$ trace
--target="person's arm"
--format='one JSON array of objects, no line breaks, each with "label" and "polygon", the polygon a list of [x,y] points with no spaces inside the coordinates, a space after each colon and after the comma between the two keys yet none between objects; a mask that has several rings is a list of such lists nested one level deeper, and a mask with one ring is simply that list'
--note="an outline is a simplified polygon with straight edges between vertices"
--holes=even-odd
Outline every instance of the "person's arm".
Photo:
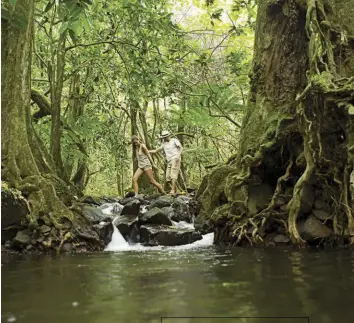
[{"label": "person's arm", "polygon": [[151,156],[146,146],[144,145],[142,145],[142,150],[145,155],[146,153],[146,155],[148,158],[152,166],[152,167],[156,168],[156,166],[155,166]]},{"label": "person's arm", "polygon": [[163,150],[163,146],[161,144],[161,146],[154,150],[150,150],[148,151],[151,155],[152,154],[159,152]]},{"label": "person's arm", "polygon": [[175,139],[175,144],[177,147],[179,151],[179,157],[181,157],[183,151],[183,147],[179,140],[177,139]]}]

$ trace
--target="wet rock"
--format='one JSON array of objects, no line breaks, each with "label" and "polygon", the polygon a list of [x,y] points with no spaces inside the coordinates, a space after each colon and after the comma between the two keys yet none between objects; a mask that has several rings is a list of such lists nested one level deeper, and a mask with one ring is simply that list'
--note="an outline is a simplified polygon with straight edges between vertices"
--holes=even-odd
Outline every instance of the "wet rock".
[{"label": "wet rock", "polygon": [[147,223],[152,224],[159,224],[172,225],[172,223],[170,219],[160,208],[154,207],[145,213],[139,216],[139,222],[143,224]]},{"label": "wet rock", "polygon": [[82,212],[84,216],[89,222],[93,224],[97,224],[103,221],[104,222],[108,222],[108,219],[111,219],[111,221],[114,217],[114,215],[106,214],[103,213],[101,209],[96,207],[87,205],[83,205],[82,208]]},{"label": "wet rock", "polygon": [[102,240],[106,246],[112,239],[113,229],[112,223],[108,222],[100,222],[102,223],[93,225],[94,230],[98,233],[100,240]]},{"label": "wet rock", "polygon": [[44,235],[48,235],[52,229],[48,226],[47,225],[43,225],[39,227],[39,231]]},{"label": "wet rock", "polygon": [[201,233],[202,235],[213,232],[213,228],[209,220],[205,221],[205,219],[198,217],[197,217],[194,223],[195,230]]},{"label": "wet rock", "polygon": [[313,212],[312,212],[315,217],[320,220],[324,221],[332,218],[332,215],[322,210],[313,210]]},{"label": "wet rock", "polygon": [[[133,191],[131,191],[127,193],[124,197],[125,198],[130,198],[135,196],[135,192]],[[122,204],[121,201],[120,203]]]},{"label": "wet rock", "polygon": [[273,195],[273,190],[271,186],[265,183],[255,186],[253,186],[249,187],[248,194],[249,194],[248,199],[247,207],[248,207],[249,214],[253,215],[256,214],[267,206],[271,199]]},{"label": "wet rock", "polygon": [[139,214],[141,202],[139,200],[135,199],[134,199],[125,204],[121,212],[121,215],[133,215],[138,216]]},{"label": "wet rock", "polygon": [[329,208],[329,206],[325,201],[317,199],[318,200],[315,200],[314,204],[314,208],[318,210],[328,210]]},{"label": "wet rock", "polygon": [[182,221],[191,222],[191,216],[187,202],[189,202],[189,200],[188,198],[186,199],[181,196],[177,198],[176,198],[172,204],[172,208],[175,210],[174,214],[172,218],[173,221]]},{"label": "wet rock", "polygon": [[305,214],[310,212],[312,209],[312,208],[314,201],[314,196],[313,191],[309,185],[305,184],[303,188],[301,189],[300,196],[301,206],[300,211],[305,213]]},{"label": "wet rock", "polygon": [[291,241],[289,237],[281,234],[276,235],[273,239],[273,241],[276,243],[282,243],[287,244],[291,242],[289,241]]},{"label": "wet rock", "polygon": [[196,216],[200,213],[200,209],[201,207],[200,202],[197,201],[193,199],[191,199],[189,203],[189,209],[191,216],[197,217]]},{"label": "wet rock", "polygon": [[7,240],[11,240],[15,237],[17,232],[22,228],[21,222],[29,213],[28,205],[26,201],[22,195],[17,191],[13,190],[9,190],[2,187],[1,192],[1,244],[5,243]]},{"label": "wet rock", "polygon": [[83,203],[99,206],[103,203],[97,199],[96,199],[91,196],[85,196],[79,200]]},{"label": "wet rock", "polygon": [[146,245],[157,245],[171,246],[189,244],[198,240],[202,239],[202,235],[198,232],[193,229],[172,229],[167,226],[163,225],[142,225],[140,228],[140,242]]},{"label": "wet rock", "polygon": [[151,209],[155,207],[161,208],[171,206],[174,201],[175,198],[173,196],[167,195],[163,195],[165,196],[161,196],[156,199],[152,201],[150,207]]},{"label": "wet rock", "polygon": [[114,197],[111,197],[103,196],[99,199],[105,202],[106,203],[114,203],[119,202],[119,199]]},{"label": "wet rock", "polygon": [[63,252],[70,253],[72,251],[73,247],[72,243],[67,242],[63,244],[62,249]]},{"label": "wet rock", "polygon": [[78,236],[85,239],[86,240],[91,240],[100,241],[99,236],[97,232],[92,230],[88,228],[77,228],[76,231]]},{"label": "wet rock", "polygon": [[121,205],[125,205],[129,202],[133,200],[133,197],[129,197],[121,199],[118,201]]},{"label": "wet rock", "polygon": [[172,219],[174,216],[175,210],[171,207],[165,207],[161,208],[161,211],[170,219]]},{"label": "wet rock", "polygon": [[15,247],[26,247],[31,241],[31,232],[27,229],[23,230],[18,232],[17,233],[13,241],[14,248]]},{"label": "wet rock", "polygon": [[138,217],[134,215],[125,215],[118,218],[114,221],[114,225],[115,225],[123,236],[128,242],[138,242],[139,240],[138,234],[139,234],[137,227],[138,221]]},{"label": "wet rock", "polygon": [[330,236],[332,232],[330,228],[325,225],[319,220],[312,215],[311,215],[305,220],[303,220],[298,223],[298,230],[300,235],[304,240],[309,241],[313,240],[317,238],[325,238]]}]

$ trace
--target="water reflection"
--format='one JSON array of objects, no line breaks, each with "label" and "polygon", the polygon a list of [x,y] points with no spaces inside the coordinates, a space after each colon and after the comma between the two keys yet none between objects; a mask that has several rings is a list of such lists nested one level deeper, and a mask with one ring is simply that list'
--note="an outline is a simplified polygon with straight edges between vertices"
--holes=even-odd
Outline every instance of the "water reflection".
[{"label": "water reflection", "polygon": [[[353,250],[347,250],[324,252],[281,250],[223,249],[210,247],[192,250],[152,250],[148,252],[139,251],[85,255],[49,257],[14,257],[2,259],[2,321],[6,322],[13,314],[18,322],[88,323],[123,322],[161,322],[161,316],[261,316],[265,317],[280,316],[310,316],[312,322],[351,322],[354,313],[352,303],[352,291],[354,286],[353,263]],[[300,323],[302,321],[258,319],[240,319],[232,322],[237,323]],[[184,319],[184,322],[226,322],[218,319]],[[180,323],[183,321],[167,321],[163,323]]]}]

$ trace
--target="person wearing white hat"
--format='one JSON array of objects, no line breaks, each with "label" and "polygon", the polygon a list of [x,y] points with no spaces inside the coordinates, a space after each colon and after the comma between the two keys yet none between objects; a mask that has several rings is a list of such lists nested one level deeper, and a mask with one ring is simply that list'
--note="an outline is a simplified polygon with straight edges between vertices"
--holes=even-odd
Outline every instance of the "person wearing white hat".
[{"label": "person wearing white hat", "polygon": [[159,138],[164,141],[158,149],[148,151],[152,154],[164,150],[166,159],[167,160],[166,179],[167,182],[171,182],[171,190],[170,194],[176,194],[177,190],[176,185],[180,169],[181,161],[181,156],[183,148],[179,140],[175,138],[171,138],[171,134],[168,130],[164,130]]}]

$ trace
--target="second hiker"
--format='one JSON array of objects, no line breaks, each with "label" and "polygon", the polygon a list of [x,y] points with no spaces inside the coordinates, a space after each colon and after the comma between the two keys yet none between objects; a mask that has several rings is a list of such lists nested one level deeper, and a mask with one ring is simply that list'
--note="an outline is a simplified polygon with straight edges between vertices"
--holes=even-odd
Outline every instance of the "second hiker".
[{"label": "second hiker", "polygon": [[171,138],[171,132],[164,130],[161,134],[160,139],[164,141],[161,146],[154,150],[148,151],[151,153],[156,153],[160,151],[164,150],[167,162],[166,179],[167,182],[171,182],[171,190],[170,194],[176,194],[177,190],[176,185],[180,169],[181,161],[181,156],[183,148],[179,140],[175,138]]}]

